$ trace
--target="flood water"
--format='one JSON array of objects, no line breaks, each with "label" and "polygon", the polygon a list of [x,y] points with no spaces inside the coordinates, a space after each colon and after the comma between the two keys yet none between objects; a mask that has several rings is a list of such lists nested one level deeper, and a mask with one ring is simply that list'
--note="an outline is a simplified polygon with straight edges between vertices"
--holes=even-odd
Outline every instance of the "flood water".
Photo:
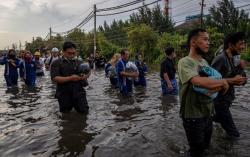
[{"label": "flood water", "polygon": [[[90,107],[88,116],[79,114],[74,111],[68,114],[60,114],[57,101],[54,99],[55,87],[51,82],[48,74],[44,77],[38,79],[38,87],[34,89],[28,89],[20,82],[17,89],[7,90],[3,74],[4,67],[0,66],[0,93],[0,156],[3,157],[62,156],[101,157],[175,157],[184,156],[184,152],[188,151],[188,146],[181,120],[179,117],[179,108],[178,97],[161,97],[161,92],[159,76],[158,72],[148,73],[148,85],[147,89],[135,89],[133,97],[128,98],[124,98],[119,95],[118,91],[112,88],[109,84],[109,80],[105,78],[103,71],[98,71],[89,78],[89,85],[86,89],[88,102]],[[237,88],[236,95],[236,99],[231,109],[236,124],[241,133],[240,139],[234,141],[227,138],[219,125],[215,125],[212,140],[212,146],[207,156],[212,157],[250,157],[250,85],[249,83],[241,88]]]}]

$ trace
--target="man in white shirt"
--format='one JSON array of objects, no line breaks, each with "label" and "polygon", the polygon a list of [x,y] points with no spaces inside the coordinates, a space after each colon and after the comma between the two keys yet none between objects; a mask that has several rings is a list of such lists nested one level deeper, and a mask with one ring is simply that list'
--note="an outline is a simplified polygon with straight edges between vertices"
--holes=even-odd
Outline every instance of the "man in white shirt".
[{"label": "man in white shirt", "polygon": [[59,59],[59,52],[58,48],[54,47],[55,48],[52,48],[51,52],[51,56],[47,58],[45,64],[46,70],[49,70],[50,71],[51,64],[56,60]]}]

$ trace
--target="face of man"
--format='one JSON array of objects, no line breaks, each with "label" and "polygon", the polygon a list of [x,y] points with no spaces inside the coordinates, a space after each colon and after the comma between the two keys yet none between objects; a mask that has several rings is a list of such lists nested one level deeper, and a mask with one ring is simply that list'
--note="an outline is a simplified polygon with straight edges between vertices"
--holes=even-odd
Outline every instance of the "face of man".
[{"label": "face of man", "polygon": [[142,55],[138,55],[138,60],[141,61],[142,61]]},{"label": "face of man", "polygon": [[208,52],[209,50],[209,36],[207,32],[200,32],[198,36],[197,37],[193,39],[192,44],[192,46],[194,46],[196,50],[196,52],[200,55],[202,55]]},{"label": "face of man", "polygon": [[32,54],[28,52],[26,53],[25,54],[25,60],[31,60],[32,58]]},{"label": "face of man", "polygon": [[125,51],[125,54],[121,57],[126,61],[128,61],[129,57],[129,51]]},{"label": "face of man", "polygon": [[176,58],[176,53],[174,51],[171,55],[172,59]]},{"label": "face of man", "polygon": [[237,55],[241,53],[245,48],[245,41],[243,40],[239,40],[235,45],[231,45],[230,47],[232,54],[233,55]]},{"label": "face of man", "polygon": [[39,60],[40,59],[40,55],[36,55],[34,56],[36,60]]},{"label": "face of man", "polygon": [[52,52],[53,57],[57,57],[59,54],[59,52]]},{"label": "face of man", "polygon": [[65,50],[63,55],[64,55],[65,58],[69,59],[73,59],[75,57],[76,53],[76,49],[72,48],[69,48]]},{"label": "face of man", "polygon": [[21,52],[21,58],[24,58],[25,56],[25,52]]}]

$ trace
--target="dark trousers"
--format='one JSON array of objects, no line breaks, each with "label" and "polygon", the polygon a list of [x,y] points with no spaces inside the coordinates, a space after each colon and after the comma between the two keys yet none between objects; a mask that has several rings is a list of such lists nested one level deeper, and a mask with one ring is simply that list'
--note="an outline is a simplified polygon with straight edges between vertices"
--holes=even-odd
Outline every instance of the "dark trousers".
[{"label": "dark trousers", "polygon": [[222,127],[226,132],[229,136],[236,137],[240,137],[240,134],[237,128],[236,127],[231,114],[230,109],[231,103],[224,102],[222,103],[215,103],[215,111],[216,113],[214,117],[214,121],[220,123]]},{"label": "dark trousers", "polygon": [[30,87],[35,87],[36,77],[32,76],[29,77],[25,79],[25,84]]},{"label": "dark trousers", "polygon": [[18,76],[16,75],[17,76],[13,75],[13,76],[6,75],[4,76],[8,87],[15,86],[17,85]]},{"label": "dark trousers", "polygon": [[144,75],[140,75],[139,78],[139,79],[137,82],[135,79],[134,84],[136,86],[144,86],[145,88],[146,84],[146,80]]},{"label": "dark trousers", "polygon": [[35,76],[44,76],[45,75],[44,72],[40,72],[35,74],[37,75]]},{"label": "dark trousers", "polygon": [[186,134],[187,138],[190,148],[189,152],[192,157],[202,157],[205,149],[209,147],[211,139],[213,127],[212,126],[212,118],[183,118],[183,124]]},{"label": "dark trousers", "polygon": [[118,83],[118,79],[116,78],[110,78],[110,81],[111,85],[117,88],[119,87]]},{"label": "dark trousers", "polygon": [[131,94],[133,90],[132,83],[132,81],[131,80],[127,81],[126,80],[126,85],[123,85],[123,83],[121,81],[119,85],[120,89],[120,93],[121,93],[125,96],[127,96]]},{"label": "dark trousers", "polygon": [[78,91],[80,92],[68,93],[62,93],[58,96],[57,97],[59,103],[60,111],[61,112],[70,112],[74,106],[74,109],[78,112],[83,113],[88,112],[89,106],[88,108],[88,103],[86,97],[86,92],[84,91]]}]

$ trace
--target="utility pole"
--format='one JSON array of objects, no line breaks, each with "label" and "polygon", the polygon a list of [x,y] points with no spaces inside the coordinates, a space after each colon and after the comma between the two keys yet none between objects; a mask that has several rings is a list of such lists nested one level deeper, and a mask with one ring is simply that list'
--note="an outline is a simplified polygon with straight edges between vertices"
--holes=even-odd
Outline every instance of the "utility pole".
[{"label": "utility pole", "polygon": [[49,37],[50,41],[52,37],[52,28],[50,26],[49,31],[49,35],[50,39]]},{"label": "utility pole", "polygon": [[95,63],[96,51],[97,47],[96,40],[96,5],[95,3],[93,8],[94,18],[94,67],[93,67],[95,71]]},{"label": "utility pole", "polygon": [[204,5],[204,0],[201,0],[201,4],[200,2],[201,7],[200,20],[200,27],[203,28],[203,14],[205,3]]},{"label": "utility pole", "polygon": [[169,16],[169,0],[164,0],[164,12],[166,16]]},{"label": "utility pole", "polygon": [[19,49],[21,52],[22,45],[20,39],[19,42]]}]

